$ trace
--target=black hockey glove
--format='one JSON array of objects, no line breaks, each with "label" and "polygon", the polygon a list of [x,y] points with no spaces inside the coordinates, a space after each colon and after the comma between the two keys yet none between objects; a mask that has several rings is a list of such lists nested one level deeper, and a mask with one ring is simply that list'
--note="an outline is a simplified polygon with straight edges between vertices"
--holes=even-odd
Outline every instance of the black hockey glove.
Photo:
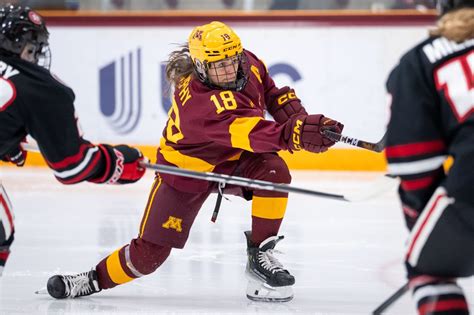
[{"label": "black hockey glove", "polygon": [[106,164],[104,174],[99,178],[90,181],[97,183],[118,184],[123,184],[134,183],[143,177],[146,169],[140,165],[141,161],[148,161],[138,149],[125,145],[120,145],[114,146],[103,144],[98,146],[104,155]]},{"label": "black hockey glove", "polygon": [[27,151],[24,150],[19,146],[11,150],[0,158],[3,161],[12,163],[19,167],[21,167],[25,164],[27,156]]}]

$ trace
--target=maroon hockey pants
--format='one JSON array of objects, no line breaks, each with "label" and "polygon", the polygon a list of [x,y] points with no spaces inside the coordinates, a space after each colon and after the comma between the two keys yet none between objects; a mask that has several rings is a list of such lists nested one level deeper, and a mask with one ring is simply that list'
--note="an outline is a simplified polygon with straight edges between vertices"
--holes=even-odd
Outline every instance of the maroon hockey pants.
[{"label": "maroon hockey pants", "polygon": [[[153,272],[164,262],[169,255],[172,248],[183,248],[188,238],[194,220],[204,202],[215,188],[214,186],[201,193],[191,193],[178,190],[168,185],[158,174],[152,187],[142,220],[138,237],[102,260],[96,267],[98,273],[100,288],[107,289],[128,282],[136,278]],[[267,238],[277,234],[285,212],[288,194],[286,193],[258,190],[246,191],[239,187],[226,187],[226,193],[242,196],[249,193],[252,197],[252,242],[258,244]],[[291,177],[285,163],[278,155],[270,153],[256,154],[245,152],[237,163],[238,176],[280,183],[291,183]]]}]

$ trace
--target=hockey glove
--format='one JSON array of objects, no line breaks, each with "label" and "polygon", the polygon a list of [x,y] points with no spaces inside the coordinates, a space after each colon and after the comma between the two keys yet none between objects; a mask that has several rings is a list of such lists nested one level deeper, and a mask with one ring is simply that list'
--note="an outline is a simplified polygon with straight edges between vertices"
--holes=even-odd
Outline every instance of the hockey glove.
[{"label": "hockey glove", "polygon": [[27,151],[24,150],[19,146],[12,150],[8,153],[1,157],[1,160],[6,162],[10,162],[14,164],[16,164],[16,166],[21,167],[25,164],[27,156]]},{"label": "hockey glove", "polygon": [[99,145],[99,146],[105,157],[106,161],[105,171],[102,177],[91,181],[96,183],[119,184],[124,184],[133,183],[139,180],[145,173],[145,167],[140,166],[140,162],[144,162],[147,160],[138,149],[125,145],[121,145],[113,146],[105,144]]},{"label": "hockey glove", "polygon": [[277,98],[274,99],[268,106],[268,111],[272,116],[277,123],[282,124],[286,123],[289,119],[291,117],[296,114],[302,114],[307,115],[306,111],[301,103],[300,99],[296,96],[293,89],[288,89]]},{"label": "hockey glove", "polygon": [[321,153],[327,151],[329,147],[333,146],[336,143],[325,136],[320,132],[326,128],[338,133],[341,133],[344,127],[344,125],[336,121],[319,114],[315,115],[296,115],[290,118],[285,129],[285,138],[287,141],[289,152],[303,150],[315,153]]}]

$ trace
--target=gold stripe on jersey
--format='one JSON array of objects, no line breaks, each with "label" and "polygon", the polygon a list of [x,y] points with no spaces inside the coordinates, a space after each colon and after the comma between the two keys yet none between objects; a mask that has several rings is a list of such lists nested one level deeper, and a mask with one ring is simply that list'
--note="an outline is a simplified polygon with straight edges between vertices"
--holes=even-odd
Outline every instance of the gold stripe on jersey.
[{"label": "gold stripe on jersey", "polygon": [[243,152],[242,150],[241,152],[240,152],[234,156],[230,157],[227,161],[235,161],[239,160]]},{"label": "gold stripe on jersey", "polygon": [[215,166],[203,160],[198,158],[185,155],[171,147],[166,144],[166,140],[163,138],[161,138],[160,143],[160,151],[166,161],[177,166],[177,167],[191,170],[205,172],[212,171],[215,167]]},{"label": "gold stripe on jersey", "polygon": [[231,143],[232,147],[236,148],[240,148],[248,151],[253,152],[250,143],[249,135],[252,130],[257,124],[259,121],[264,119],[261,117],[244,117],[242,118],[236,118],[231,124],[229,128],[229,132],[231,136]]},{"label": "gold stripe on jersey", "polygon": [[134,279],[132,278],[126,274],[120,262],[119,254],[119,250],[117,250],[114,252],[107,258],[106,263],[107,271],[110,278],[115,284],[122,284],[130,281]]},{"label": "gold stripe on jersey", "polygon": [[284,216],[286,210],[288,198],[284,197],[263,197],[253,196],[252,203],[252,216],[265,219],[282,219]]},{"label": "gold stripe on jersey", "polygon": [[258,68],[254,65],[252,65],[251,68],[251,70],[256,77],[257,79],[260,83],[261,84],[263,84],[260,75]]},{"label": "gold stripe on jersey", "polygon": [[158,182],[157,183],[156,186],[150,193],[150,194],[146,210],[144,216],[140,231],[140,235],[138,236],[142,237],[143,235],[145,226],[147,222],[150,211],[152,205],[158,189],[159,189],[160,186],[162,181],[161,177],[158,175],[154,183]]}]

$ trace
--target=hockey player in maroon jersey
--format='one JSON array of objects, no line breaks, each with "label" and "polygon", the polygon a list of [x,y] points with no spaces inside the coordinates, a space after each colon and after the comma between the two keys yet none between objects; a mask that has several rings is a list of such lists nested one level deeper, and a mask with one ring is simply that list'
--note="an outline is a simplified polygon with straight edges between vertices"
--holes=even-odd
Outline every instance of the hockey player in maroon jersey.
[{"label": "hockey player in maroon jersey", "polygon": [[[440,18],[436,29],[432,31],[430,37],[416,46],[403,57],[388,79],[387,88],[392,98],[391,117],[388,127],[388,136],[386,152],[390,173],[402,177],[399,192],[407,224],[410,230],[405,261],[409,283],[419,314],[469,314],[465,294],[455,279],[474,275],[474,83],[474,0],[443,0],[437,2],[440,13]],[[443,163],[448,155],[454,157],[454,162],[446,175],[443,168]]]},{"label": "hockey player in maroon jersey", "polygon": [[[145,171],[138,163],[143,159],[143,155],[136,149],[125,145],[113,146],[106,144],[95,145],[84,139],[79,131],[74,106],[74,94],[72,90],[52,76],[48,69],[37,64],[47,60],[49,56],[48,43],[48,32],[42,17],[28,7],[14,6],[2,6],[0,10],[0,159],[21,166],[25,164],[26,154],[20,144],[27,135],[31,135],[37,142],[40,150],[48,165],[54,172],[55,177],[64,184],[71,184],[87,181],[97,183],[122,184],[135,182],[142,177]],[[8,257],[10,246],[13,241],[14,229],[12,209],[4,188],[0,183],[0,275]]]},{"label": "hockey player in maroon jersey", "polygon": [[[275,152],[282,150],[296,151],[303,150],[317,153],[325,151],[335,143],[321,135],[320,128],[325,127],[342,132],[343,125],[322,115],[308,115],[293,90],[289,87],[277,88],[264,65],[252,52],[243,49],[240,39],[232,29],[219,21],[194,28],[185,47],[171,54],[167,69],[167,76],[174,84],[175,90],[167,124],[164,130],[157,156],[158,163],[204,172],[209,171],[280,183],[290,183],[291,178],[287,165]],[[166,260],[172,248],[183,248],[195,218],[205,200],[216,187],[208,182],[158,173],[150,194],[137,238],[99,262],[94,270],[76,275],[59,275],[49,278],[47,288],[51,296],[58,298],[84,296],[125,283],[154,271]],[[292,289],[295,279],[273,255],[273,248],[284,236],[277,236],[287,205],[287,193],[259,190],[249,190],[238,187],[226,187],[224,192],[238,195],[252,201],[252,230],[246,232],[248,261],[246,272],[249,278],[247,297],[253,300],[272,301],[290,301],[293,296]],[[264,120],[266,110],[274,117],[275,121]]]}]

